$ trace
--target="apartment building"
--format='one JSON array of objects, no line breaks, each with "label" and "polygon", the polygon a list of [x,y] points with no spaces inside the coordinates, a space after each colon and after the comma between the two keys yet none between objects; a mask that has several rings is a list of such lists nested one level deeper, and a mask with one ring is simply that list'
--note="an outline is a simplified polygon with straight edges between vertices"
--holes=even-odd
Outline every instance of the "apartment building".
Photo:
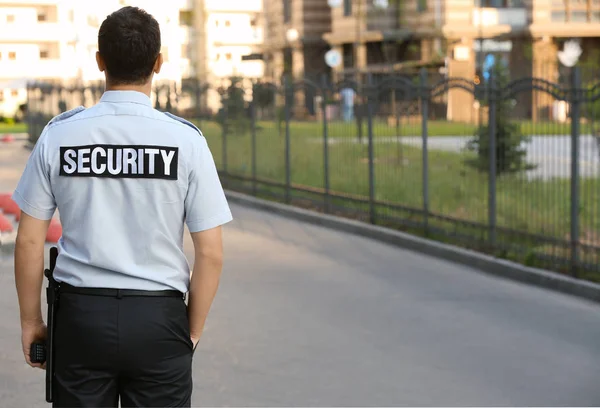
[{"label": "apartment building", "polygon": [[[296,80],[307,79],[319,83],[321,75],[328,73],[330,69],[325,62],[325,55],[330,48],[322,36],[331,29],[331,9],[328,5],[328,0],[264,0],[264,10],[265,40],[262,46],[262,56],[265,62],[265,80],[279,85],[285,76]],[[316,114],[315,91],[310,86],[296,92],[294,100],[293,114],[298,118]]]},{"label": "apartment building", "polygon": [[214,112],[220,108],[220,96],[217,89],[229,86],[231,77],[238,77],[247,82],[264,77],[264,63],[261,59],[251,57],[259,51],[259,47],[263,40],[262,15],[262,0],[204,0],[197,8],[197,23],[202,29],[202,39],[199,45],[202,57],[197,60],[200,79],[210,84],[210,89],[206,92],[205,103],[208,108]]},{"label": "apartment building", "polygon": [[264,0],[265,36],[263,47],[263,55],[266,65],[266,78],[273,81],[280,81],[284,74],[292,75],[295,79],[307,77],[315,80],[319,75],[329,70],[323,58],[329,47],[322,36],[331,29],[331,9],[328,5],[327,0]]},{"label": "apartment building", "polygon": [[[444,65],[449,76],[484,80],[489,59],[505,61],[513,77],[533,76],[552,81],[558,81],[559,66],[558,53],[566,40],[574,38],[581,42],[583,50],[582,59],[588,58],[600,49],[600,0],[341,0],[333,2],[331,31],[323,35],[328,43],[343,55],[343,64],[334,71],[339,74],[390,69],[401,69],[405,66]],[[472,96],[461,90],[453,90],[449,93],[447,118],[467,122],[477,115],[477,105]],[[552,98],[541,95],[527,102],[522,95],[521,103],[531,108],[522,113],[531,118],[552,117]]]},{"label": "apartment building", "polygon": [[103,79],[103,75],[98,71],[95,60],[98,29],[106,16],[124,5],[132,5],[142,7],[154,15],[161,25],[165,64],[157,81],[181,81],[182,77],[195,75],[195,68],[188,51],[189,45],[193,40],[194,25],[182,24],[181,17],[185,18],[194,7],[193,0],[172,0],[167,3],[161,0],[103,0],[98,2],[77,0],[22,0],[0,1],[0,115],[12,118],[20,105],[26,102],[26,84],[30,81],[89,83]]}]

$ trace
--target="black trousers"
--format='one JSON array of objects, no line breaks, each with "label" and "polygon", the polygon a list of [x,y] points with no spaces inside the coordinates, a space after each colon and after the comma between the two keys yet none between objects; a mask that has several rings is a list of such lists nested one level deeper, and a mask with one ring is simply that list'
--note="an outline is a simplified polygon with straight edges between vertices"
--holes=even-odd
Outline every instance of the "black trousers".
[{"label": "black trousers", "polygon": [[118,407],[119,401],[122,407],[190,407],[192,391],[192,359],[194,351],[190,337],[186,306],[183,297],[111,297],[65,293],[61,293],[55,319],[55,348],[54,407]]}]

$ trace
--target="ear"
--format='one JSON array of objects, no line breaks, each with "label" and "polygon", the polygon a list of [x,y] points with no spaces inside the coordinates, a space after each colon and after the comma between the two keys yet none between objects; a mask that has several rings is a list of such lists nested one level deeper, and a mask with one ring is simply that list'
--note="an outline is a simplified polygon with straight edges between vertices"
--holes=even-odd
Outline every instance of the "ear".
[{"label": "ear", "polygon": [[159,53],[158,57],[155,63],[154,69],[154,73],[157,74],[159,74],[161,70],[163,63],[164,62],[162,53]]},{"label": "ear", "polygon": [[96,53],[96,61],[100,72],[104,72],[106,70],[106,66],[104,61],[102,57],[99,52],[98,50]]}]

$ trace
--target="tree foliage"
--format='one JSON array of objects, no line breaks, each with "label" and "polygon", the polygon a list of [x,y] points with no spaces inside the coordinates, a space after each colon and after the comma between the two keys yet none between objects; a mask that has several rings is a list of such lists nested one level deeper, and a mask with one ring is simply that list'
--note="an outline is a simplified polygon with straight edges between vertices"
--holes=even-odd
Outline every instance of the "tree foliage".
[{"label": "tree foliage", "polygon": [[[490,93],[494,91],[496,100],[495,131],[496,145],[495,149],[496,175],[530,169],[533,167],[526,162],[526,143],[530,141],[530,137],[524,135],[519,124],[510,119],[514,106],[513,100],[509,98],[499,98],[498,90],[508,86],[509,78],[507,67],[501,63],[497,63],[490,71],[496,86],[488,92],[488,98]],[[490,172],[490,124],[488,120],[488,124],[479,127],[474,136],[467,145],[467,150],[477,153],[476,158],[467,162],[481,171]]]},{"label": "tree foliage", "polygon": [[242,86],[242,78],[234,77],[230,81],[230,85],[226,88],[221,90],[221,101],[222,107],[219,112],[218,117],[218,122],[222,127],[224,133],[228,134],[232,133],[241,135],[247,133],[250,128],[250,121],[247,104],[244,98],[244,90]]}]

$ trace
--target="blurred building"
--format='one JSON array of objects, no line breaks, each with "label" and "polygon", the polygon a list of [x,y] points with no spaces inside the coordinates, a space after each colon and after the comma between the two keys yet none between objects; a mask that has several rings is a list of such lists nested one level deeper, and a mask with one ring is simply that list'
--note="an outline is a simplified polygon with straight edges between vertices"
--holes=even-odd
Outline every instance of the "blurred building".
[{"label": "blurred building", "polygon": [[[326,64],[324,58],[329,46],[322,36],[331,30],[331,9],[328,5],[328,0],[264,0],[264,12],[265,40],[262,46],[262,56],[265,62],[265,81],[281,84],[284,76],[296,81],[305,80],[319,83],[323,75],[329,74],[330,70]],[[308,86],[302,91],[296,92],[293,109],[294,115],[298,118],[316,114],[315,98],[316,94],[314,87]]]},{"label": "blurred building", "polygon": [[331,9],[328,5],[327,0],[264,0],[265,38],[262,50],[266,66],[266,79],[280,81],[284,74],[292,75],[295,79],[306,78],[317,80],[319,75],[327,72],[328,68],[323,58],[329,47],[322,36],[331,29]]},{"label": "blurred building", "polygon": [[219,92],[231,84],[231,79],[237,77],[249,87],[251,81],[264,77],[264,62],[256,55],[264,39],[262,24],[262,0],[206,0],[197,2],[196,13],[198,26],[202,33],[201,40],[198,44],[199,54],[203,56],[196,61],[199,79],[211,86],[206,92],[204,102],[212,112],[216,112],[221,105]]},{"label": "blurred building", "polygon": [[156,80],[179,83],[183,77],[196,75],[192,54],[195,28],[193,22],[189,22],[194,6],[194,0],[173,0],[166,2],[159,0],[111,0],[93,1],[71,0],[22,0],[0,1],[0,116],[13,117],[21,104],[26,103],[26,85],[28,81],[36,81],[70,83],[87,83],[102,80],[104,76],[98,71],[95,59],[98,29],[107,15],[125,5],[140,6],[155,16],[161,25],[165,65]]},{"label": "blurred building", "polygon": [[[429,67],[451,77],[473,78],[483,82],[492,62],[503,62],[513,78],[533,76],[555,82],[564,80],[558,57],[564,41],[574,38],[580,40],[583,51],[581,59],[593,60],[600,52],[600,1],[596,0],[333,0],[331,31],[323,35],[330,45],[340,53],[342,62],[334,71],[339,75],[354,75],[360,72],[409,72],[421,67]],[[472,96],[462,90],[450,90],[447,115],[448,119],[472,121],[477,115],[477,104]],[[552,107],[552,98],[540,94],[538,99],[520,95],[524,116],[549,118]]]}]

